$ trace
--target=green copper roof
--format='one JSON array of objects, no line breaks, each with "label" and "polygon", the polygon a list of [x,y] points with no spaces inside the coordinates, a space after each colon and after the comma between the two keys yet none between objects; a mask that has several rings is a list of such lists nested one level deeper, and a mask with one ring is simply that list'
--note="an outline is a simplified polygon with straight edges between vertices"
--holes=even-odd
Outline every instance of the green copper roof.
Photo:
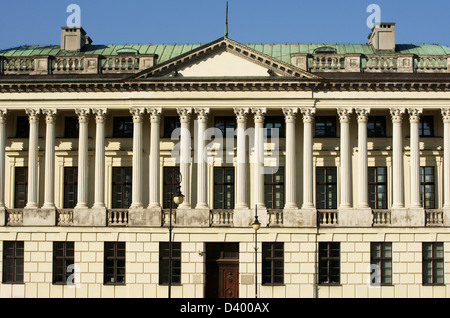
[{"label": "green copper roof", "polygon": [[[293,53],[308,53],[313,54],[316,49],[335,50],[340,55],[350,53],[368,54],[368,55],[377,53],[372,46],[365,44],[247,44],[248,47],[264,54],[286,63],[290,63],[290,55]],[[201,44],[153,44],[149,45],[88,45],[83,48],[81,54],[110,55],[115,55],[120,52],[133,50],[139,52],[139,54],[154,54],[158,55],[158,64],[162,63],[201,46]],[[67,51],[62,51],[59,45],[51,45],[49,46],[23,46],[4,50],[0,50],[0,55],[7,57],[21,57],[41,55],[64,56],[72,56],[79,55],[79,52]],[[440,45],[422,44],[418,45],[410,44],[400,44],[396,46],[396,53],[423,55],[443,55],[450,54],[450,47]]]}]

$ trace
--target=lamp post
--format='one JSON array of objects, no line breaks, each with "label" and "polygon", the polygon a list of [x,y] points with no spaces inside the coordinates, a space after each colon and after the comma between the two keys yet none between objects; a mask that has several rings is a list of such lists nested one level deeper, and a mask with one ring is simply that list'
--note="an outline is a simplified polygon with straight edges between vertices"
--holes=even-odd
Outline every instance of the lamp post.
[{"label": "lamp post", "polygon": [[260,228],[261,227],[261,223],[258,221],[257,210],[257,205],[255,205],[255,217],[252,227],[255,231],[255,248],[254,246],[255,252],[255,298],[258,298],[257,285],[257,232]]},{"label": "lamp post", "polygon": [[182,176],[180,172],[174,169],[172,175],[172,182],[174,178],[177,184],[175,192],[171,191],[170,205],[169,218],[169,273],[168,298],[171,298],[172,270],[172,228],[173,230],[172,223],[172,207],[174,202],[178,206],[183,202],[184,196],[181,192],[181,178]]}]

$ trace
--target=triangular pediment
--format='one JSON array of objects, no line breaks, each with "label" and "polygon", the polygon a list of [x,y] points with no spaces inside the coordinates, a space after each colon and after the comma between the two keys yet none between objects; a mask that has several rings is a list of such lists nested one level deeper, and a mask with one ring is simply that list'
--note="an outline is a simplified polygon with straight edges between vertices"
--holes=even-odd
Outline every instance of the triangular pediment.
[{"label": "triangular pediment", "polygon": [[275,77],[284,77],[314,79],[320,79],[320,77],[256,51],[246,46],[224,37],[183,54],[161,64],[156,65],[133,76],[134,79],[167,78],[220,78],[229,79],[250,78],[269,79]]}]

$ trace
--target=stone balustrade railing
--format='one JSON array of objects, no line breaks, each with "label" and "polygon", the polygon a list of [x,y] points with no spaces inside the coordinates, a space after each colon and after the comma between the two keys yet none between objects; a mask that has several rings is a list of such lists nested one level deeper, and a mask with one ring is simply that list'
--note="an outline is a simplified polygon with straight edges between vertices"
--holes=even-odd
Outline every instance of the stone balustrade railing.
[{"label": "stone balustrade railing", "polygon": [[129,215],[128,217],[129,212],[128,209],[112,209],[107,211],[108,215],[108,226],[124,226],[128,225]]},{"label": "stone balustrade railing", "polygon": [[425,225],[428,226],[443,226],[444,224],[444,214],[442,210],[425,210]]},{"label": "stone balustrade railing", "polygon": [[391,211],[389,210],[373,210],[372,213],[372,225],[375,226],[386,226],[391,224]]},{"label": "stone balustrade railing", "polygon": [[210,226],[233,226],[233,218],[234,210],[210,210],[211,221],[210,222]]},{"label": "stone balustrade railing", "polygon": [[338,210],[317,210],[318,224],[318,226],[337,226],[338,224]]},{"label": "stone balustrade railing", "polygon": [[57,212],[57,225],[62,226],[69,226],[73,224],[73,209],[58,209]]}]

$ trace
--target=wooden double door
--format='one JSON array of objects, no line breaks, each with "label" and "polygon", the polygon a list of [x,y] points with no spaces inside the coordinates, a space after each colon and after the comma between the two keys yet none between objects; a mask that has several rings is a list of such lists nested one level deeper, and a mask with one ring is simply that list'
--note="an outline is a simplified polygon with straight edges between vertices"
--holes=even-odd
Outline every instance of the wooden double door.
[{"label": "wooden double door", "polygon": [[206,273],[205,298],[239,298],[239,243],[206,243]]}]

